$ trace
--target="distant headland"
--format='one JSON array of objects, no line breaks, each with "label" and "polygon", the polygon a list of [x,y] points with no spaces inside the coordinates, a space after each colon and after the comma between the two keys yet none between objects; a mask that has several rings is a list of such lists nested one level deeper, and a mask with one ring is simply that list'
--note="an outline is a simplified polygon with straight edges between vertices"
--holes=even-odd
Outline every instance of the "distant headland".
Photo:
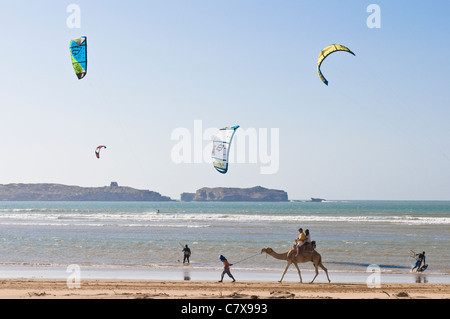
[{"label": "distant headland", "polygon": [[140,190],[129,187],[119,186],[117,182],[111,182],[110,186],[98,187],[89,187],[71,186],[59,184],[48,183],[28,184],[16,183],[12,184],[0,185],[0,200],[3,201],[171,201],[171,197],[163,196],[157,192],[146,190]]},{"label": "distant headland", "polygon": [[281,202],[288,201],[288,195],[285,191],[281,190],[268,189],[260,186],[249,188],[227,188],[223,187],[209,188],[206,187],[199,189],[194,193],[181,193],[181,201],[229,201],[227,202],[236,201],[270,202]]},{"label": "distant headland", "polygon": [[[111,182],[110,186],[96,187],[85,187],[52,183],[22,183],[0,184],[0,201],[175,201],[169,197],[161,195],[160,193],[148,190],[142,190],[124,186],[119,186],[117,182]],[[226,202],[239,201],[262,202],[283,202],[288,201],[288,194],[282,190],[268,189],[260,186],[256,186],[251,188],[230,188],[222,187],[210,188],[206,187],[199,189],[194,193],[181,193],[181,201],[219,201]]]}]

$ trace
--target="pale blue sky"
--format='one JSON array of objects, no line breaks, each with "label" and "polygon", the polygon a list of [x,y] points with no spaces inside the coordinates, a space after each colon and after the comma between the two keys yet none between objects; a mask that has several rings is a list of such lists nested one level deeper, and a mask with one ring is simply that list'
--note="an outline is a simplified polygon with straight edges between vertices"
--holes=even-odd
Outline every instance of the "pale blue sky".
[{"label": "pale blue sky", "polygon": [[[86,186],[104,186],[115,180],[121,185],[157,191],[173,198],[204,186],[250,187],[255,185],[286,190],[291,199],[303,199],[315,196],[330,199],[450,199],[450,100],[448,91],[450,18],[450,3],[446,1],[359,1],[241,0],[229,1],[209,0],[107,1],[1,1],[0,13],[0,184],[44,182]],[[233,163],[226,175],[218,174],[210,164],[174,164],[170,153],[177,142],[170,139],[176,128],[186,128],[193,133],[195,120],[202,120],[203,129],[239,124],[242,129],[279,128],[279,171],[275,174],[260,174],[261,163]],[[88,74],[83,80],[77,80],[70,63],[69,40],[83,35],[88,37]],[[322,48],[333,43],[346,44],[357,56],[337,52],[324,62],[322,70],[329,83],[327,88],[318,77],[315,64]],[[366,7],[372,3],[379,4],[381,11],[381,29],[368,29]],[[67,28],[67,5],[77,3],[81,9],[81,29]],[[95,147],[101,144],[107,145],[99,161],[94,154]]]}]

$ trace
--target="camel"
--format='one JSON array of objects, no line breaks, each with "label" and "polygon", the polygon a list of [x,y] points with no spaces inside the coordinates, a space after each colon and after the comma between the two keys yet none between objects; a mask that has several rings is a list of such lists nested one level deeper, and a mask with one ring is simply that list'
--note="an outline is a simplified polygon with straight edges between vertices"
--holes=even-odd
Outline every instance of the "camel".
[{"label": "camel", "polygon": [[296,257],[296,246],[294,245],[289,251],[281,254],[277,253],[270,247],[266,247],[261,250],[261,253],[265,252],[274,258],[287,261],[287,265],[279,282],[281,283],[288,268],[293,263],[297,270],[300,278],[300,282],[302,282],[302,278],[300,270],[297,264],[312,261],[314,265],[315,269],[315,275],[310,283],[313,283],[318,274],[318,268],[319,266],[325,271],[328,281],[331,282],[329,278],[327,270],[322,263],[321,255],[313,249],[301,251]]}]

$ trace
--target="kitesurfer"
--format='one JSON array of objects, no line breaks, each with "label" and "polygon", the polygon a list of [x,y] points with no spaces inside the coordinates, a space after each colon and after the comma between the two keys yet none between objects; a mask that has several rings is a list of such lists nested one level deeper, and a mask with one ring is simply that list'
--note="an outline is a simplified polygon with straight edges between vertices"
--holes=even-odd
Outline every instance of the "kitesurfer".
[{"label": "kitesurfer", "polygon": [[425,251],[421,252],[423,253],[415,254],[414,257],[416,258],[416,262],[414,266],[411,270],[412,271],[417,268],[416,272],[417,271],[420,271],[422,263],[425,265]]},{"label": "kitesurfer", "polygon": [[232,266],[232,264],[228,263],[227,259],[222,255],[220,255],[219,259],[223,262],[224,268],[224,269],[221,275],[221,280],[218,282],[222,282],[223,280],[224,275],[227,274],[231,279],[232,277],[232,282],[234,282],[236,281],[232,274],[231,274],[230,270],[230,266]]},{"label": "kitesurfer", "polygon": [[187,244],[186,244],[182,251],[184,252],[184,256],[183,263],[185,263],[187,259],[187,264],[188,263],[190,263],[189,258],[191,254],[191,251]]}]

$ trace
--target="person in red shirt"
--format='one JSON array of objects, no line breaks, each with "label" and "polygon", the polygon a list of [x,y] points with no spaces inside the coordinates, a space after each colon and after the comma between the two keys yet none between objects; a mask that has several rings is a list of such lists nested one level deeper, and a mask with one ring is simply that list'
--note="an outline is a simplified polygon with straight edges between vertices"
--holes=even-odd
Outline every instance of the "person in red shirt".
[{"label": "person in red shirt", "polygon": [[224,275],[227,274],[230,278],[234,279],[231,281],[234,282],[236,281],[232,274],[231,274],[230,270],[230,266],[232,266],[232,264],[228,263],[227,259],[222,255],[220,255],[219,259],[223,262],[224,266],[224,269],[221,275],[221,280],[218,282],[222,282],[223,280]]}]

